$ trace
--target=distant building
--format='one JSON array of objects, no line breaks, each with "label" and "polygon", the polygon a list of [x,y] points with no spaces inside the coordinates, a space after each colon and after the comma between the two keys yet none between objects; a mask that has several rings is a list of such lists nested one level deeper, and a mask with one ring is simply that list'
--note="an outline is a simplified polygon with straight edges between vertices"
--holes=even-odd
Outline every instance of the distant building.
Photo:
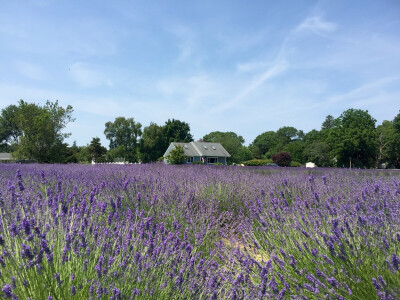
[{"label": "distant building", "polygon": [[6,163],[15,162],[15,159],[12,157],[11,153],[0,153],[0,163]]},{"label": "distant building", "polygon": [[315,163],[311,162],[307,162],[306,164],[306,168],[313,168],[317,167]]},{"label": "distant building", "polygon": [[184,155],[186,158],[186,163],[201,162],[205,164],[211,164],[220,163],[226,165],[227,163],[227,158],[231,156],[220,143],[202,142],[198,141],[198,142],[183,143],[177,142],[172,142],[164,154],[164,163],[169,163],[165,158],[170,152],[171,150],[175,149],[178,145],[183,147],[184,151]]}]

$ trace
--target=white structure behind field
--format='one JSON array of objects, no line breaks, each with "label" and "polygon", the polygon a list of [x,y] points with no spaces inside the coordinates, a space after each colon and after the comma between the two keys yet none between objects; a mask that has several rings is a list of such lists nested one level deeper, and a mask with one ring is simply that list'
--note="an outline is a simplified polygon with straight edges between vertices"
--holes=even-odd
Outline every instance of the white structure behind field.
[{"label": "white structure behind field", "polygon": [[306,164],[306,168],[313,168],[317,167],[315,163],[311,162],[307,162]]}]

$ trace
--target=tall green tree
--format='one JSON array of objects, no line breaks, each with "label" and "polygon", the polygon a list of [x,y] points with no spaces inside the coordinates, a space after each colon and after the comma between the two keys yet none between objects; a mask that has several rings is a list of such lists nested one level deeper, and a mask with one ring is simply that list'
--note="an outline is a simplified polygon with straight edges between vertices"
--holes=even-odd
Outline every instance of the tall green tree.
[{"label": "tall green tree", "polygon": [[229,164],[242,162],[242,157],[245,153],[243,148],[243,144],[245,141],[243,137],[233,132],[226,132],[214,131],[204,136],[203,139],[206,142],[213,142],[220,143],[228,152],[232,156],[227,159]]},{"label": "tall green tree", "polygon": [[377,159],[377,167],[381,167],[384,166],[388,168],[400,168],[400,130],[398,131],[395,126],[396,116],[393,121],[389,121],[385,120],[382,124],[378,126],[376,131],[377,133],[378,150]]},{"label": "tall green tree", "polygon": [[394,118],[392,122],[393,126],[396,131],[396,132],[400,134],[400,110],[399,112]]},{"label": "tall green tree", "polygon": [[76,141],[74,141],[72,145],[73,146],[68,146],[66,147],[64,157],[65,157],[63,162],[68,163],[78,163],[79,161],[78,155],[79,153],[79,148],[76,143]]},{"label": "tall green tree", "polygon": [[349,167],[351,162],[353,167],[369,168],[375,166],[375,161],[377,153],[377,143],[375,127],[376,120],[366,111],[358,109],[349,109],[342,113],[340,117],[336,119],[336,125],[329,133],[328,140],[333,150],[339,167],[343,165]]},{"label": "tall green tree", "polygon": [[54,102],[47,101],[44,107],[34,103],[30,103],[20,100],[19,105],[11,108],[13,117],[12,120],[14,130],[10,131],[15,134],[13,138],[17,143],[16,150],[14,153],[16,157],[30,159],[34,159],[41,163],[63,162],[66,146],[68,145],[63,142],[65,138],[69,137],[71,133],[63,133],[63,130],[69,122],[74,121],[72,114],[73,110],[72,106],[62,107],[58,105],[58,101]]},{"label": "tall green tree", "polygon": [[330,166],[334,164],[330,155],[330,147],[327,142],[317,140],[305,146],[304,153],[305,160],[313,162],[317,165],[322,167],[326,167]]},{"label": "tall green tree", "polygon": [[291,157],[291,159],[300,163],[304,163],[305,162],[304,155],[304,144],[302,140],[296,140],[287,144],[283,147],[283,151],[289,153]]},{"label": "tall green tree", "polygon": [[193,141],[193,137],[190,132],[190,127],[188,123],[173,119],[172,120],[168,119],[163,127],[163,133],[166,144],[168,145],[172,142],[191,142]]},{"label": "tall green tree", "polygon": [[106,162],[105,155],[107,153],[107,149],[103,146],[101,145],[100,138],[96,137],[94,137],[88,147],[88,151],[93,161],[97,163]]},{"label": "tall green tree", "polygon": [[331,115],[327,115],[325,119],[321,126],[322,131],[323,130],[327,130],[331,129],[335,127],[335,122],[336,124],[335,118]]},{"label": "tall green tree", "polygon": [[289,126],[285,126],[280,128],[276,131],[276,135],[279,141],[282,145],[282,147],[287,144],[295,140],[300,139],[302,138],[303,132],[296,129],[296,128]]},{"label": "tall green tree", "polygon": [[77,157],[78,159],[78,163],[90,163],[92,159],[92,157],[89,151],[89,147],[88,145],[86,146],[79,146],[78,149]]},{"label": "tall green tree", "polygon": [[0,151],[5,152],[14,151],[15,147],[18,142],[18,139],[22,132],[19,130],[17,122],[16,122],[18,110],[18,106],[14,105],[10,105],[1,110],[0,121]]},{"label": "tall green tree", "polygon": [[334,165],[334,161],[332,161],[334,156],[331,152],[331,148],[327,141],[328,133],[330,129],[327,128],[320,131],[314,129],[307,133],[302,140],[304,148],[303,154],[305,162],[310,161],[315,163],[319,166],[326,167]]},{"label": "tall green tree", "polygon": [[[136,123],[133,118],[118,117],[112,122],[106,122],[105,127],[104,133],[106,137],[110,142],[110,150],[114,150],[117,155],[122,155],[127,161],[132,162],[138,162],[139,139],[142,134],[141,127],[143,126],[139,123]],[[116,148],[119,151],[115,151]]]},{"label": "tall green tree", "polygon": [[158,125],[155,123],[151,123],[150,125],[144,128],[142,137],[140,141],[140,158],[142,162],[146,163],[150,162],[154,162],[158,159],[163,156],[168,146],[168,145],[164,137],[163,131],[163,127]]},{"label": "tall green tree", "polygon": [[392,165],[396,168],[400,169],[400,110],[399,112],[395,117],[392,122],[393,126],[395,130],[395,134],[393,140],[393,144],[391,149]]},{"label": "tall green tree", "polygon": [[241,146],[238,151],[236,155],[236,156],[238,163],[242,163],[253,159],[253,155],[251,151],[248,147],[244,146]]},{"label": "tall green tree", "polygon": [[278,139],[277,134],[273,131],[267,131],[257,136],[254,140],[250,145],[249,148],[252,152],[253,156],[258,159],[261,158],[278,144]]}]

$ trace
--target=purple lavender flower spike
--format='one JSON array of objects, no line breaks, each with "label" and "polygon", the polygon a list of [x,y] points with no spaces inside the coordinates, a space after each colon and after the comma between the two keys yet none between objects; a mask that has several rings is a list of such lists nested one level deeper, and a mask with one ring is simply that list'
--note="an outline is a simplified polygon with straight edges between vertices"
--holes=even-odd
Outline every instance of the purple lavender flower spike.
[{"label": "purple lavender flower spike", "polygon": [[377,278],[372,278],[372,282],[376,290],[381,290],[382,288],[381,286],[376,279]]},{"label": "purple lavender flower spike", "polygon": [[9,284],[5,284],[3,288],[2,287],[2,291],[5,297],[8,298],[12,298],[13,295],[11,286]]},{"label": "purple lavender flower spike", "polygon": [[392,262],[394,269],[400,271],[400,267],[399,269],[400,263],[400,259],[394,252],[392,255]]},{"label": "purple lavender flower spike", "polygon": [[71,295],[74,296],[76,294],[77,290],[75,286],[71,286],[70,290],[71,288]]}]

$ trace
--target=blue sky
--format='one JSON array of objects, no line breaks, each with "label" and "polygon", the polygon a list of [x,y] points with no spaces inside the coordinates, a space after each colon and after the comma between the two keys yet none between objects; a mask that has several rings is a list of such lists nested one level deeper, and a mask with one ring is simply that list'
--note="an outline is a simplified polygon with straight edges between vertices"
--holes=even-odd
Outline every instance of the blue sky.
[{"label": "blue sky", "polygon": [[66,130],[72,133],[69,143],[76,139],[78,145],[87,145],[94,136],[100,137],[104,145],[109,145],[103,133],[105,123],[119,116],[132,117],[144,126],[154,122],[162,125],[169,117],[190,123],[192,135],[197,139],[212,131],[233,131],[243,136],[249,145],[258,134],[285,126],[293,126],[306,132],[319,128],[328,113],[336,117],[349,108],[367,109],[379,124],[384,120],[392,120],[400,108],[400,1],[131,1],[18,1],[0,0],[0,108],[17,103],[19,99],[44,104],[46,100],[57,101],[62,105],[73,105],[76,121],[69,124]]}]

